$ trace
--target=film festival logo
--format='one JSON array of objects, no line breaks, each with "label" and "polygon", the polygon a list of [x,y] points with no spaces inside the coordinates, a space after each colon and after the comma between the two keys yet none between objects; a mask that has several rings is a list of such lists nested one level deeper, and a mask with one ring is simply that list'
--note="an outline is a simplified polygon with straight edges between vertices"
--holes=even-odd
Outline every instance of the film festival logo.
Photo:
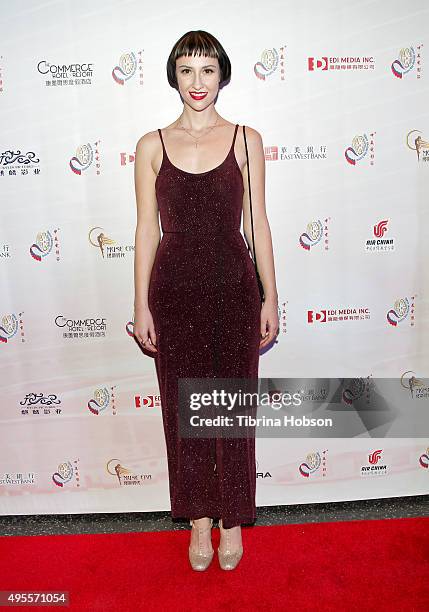
[{"label": "film festival logo", "polygon": [[138,72],[139,85],[143,85],[143,65],[142,54],[144,50],[142,49],[136,53],[132,51],[124,53],[120,56],[118,64],[112,69],[112,77],[115,83],[123,86],[126,82],[135,77]]},{"label": "film festival logo", "polygon": [[58,487],[63,488],[67,485],[73,485],[77,488],[81,487],[80,486],[80,474],[79,470],[78,465],[79,460],[77,459],[72,462],[70,461],[65,461],[57,466],[57,471],[52,474],[52,480],[54,484]]},{"label": "film festival logo", "polygon": [[40,175],[40,165],[39,167],[40,158],[36,156],[35,151],[28,151],[24,153],[19,149],[15,151],[10,149],[0,152],[0,176],[15,176],[19,175],[22,176],[30,174],[35,175]]},{"label": "film festival logo", "polygon": [[116,477],[120,486],[140,486],[152,480],[152,473],[144,473],[136,472],[128,468],[124,467],[119,459],[111,459],[107,462],[106,469],[108,474]]},{"label": "film festival logo", "polygon": [[307,323],[311,324],[318,323],[331,323],[343,321],[353,321],[366,320],[370,319],[370,311],[369,307],[363,307],[336,308],[317,310],[307,310]]},{"label": "film festival logo", "polygon": [[359,405],[362,406],[364,401],[368,407],[370,403],[370,394],[373,386],[370,375],[365,378],[355,378],[348,380],[344,384],[341,395],[341,402],[345,405],[350,407],[360,400]]},{"label": "film festival logo", "polygon": [[94,390],[93,397],[88,400],[87,404],[87,408],[91,414],[98,415],[107,413],[109,408],[111,409],[111,414],[115,417],[117,413],[116,406],[116,397],[114,391],[115,386],[110,386],[110,391],[107,386],[103,387],[99,387]]},{"label": "film festival logo", "polygon": [[25,416],[29,415],[34,416],[41,415],[60,415],[64,412],[60,406],[62,402],[58,395],[53,393],[46,395],[42,393],[33,393],[35,392],[26,394],[24,398],[20,401],[21,411],[21,415]]},{"label": "film festival logo", "polygon": [[392,62],[391,67],[392,74],[397,78],[400,79],[414,71],[417,79],[420,79],[422,75],[422,61],[421,52],[423,45],[421,44],[416,47],[417,53],[412,46],[410,47],[401,48],[399,52],[399,56]]},{"label": "film festival logo", "polygon": [[19,337],[20,337],[22,344],[26,341],[24,330],[23,311],[17,314],[11,313],[3,315],[0,321],[0,343],[6,344]]},{"label": "film festival logo", "polygon": [[420,455],[419,460],[419,466],[425,469],[429,469],[429,447],[427,447],[424,452]]},{"label": "film festival logo", "polygon": [[389,236],[385,238],[385,235],[389,230],[388,224],[390,219],[384,219],[379,221],[373,226],[372,231],[373,237],[366,239],[364,250],[369,253],[383,253],[395,251],[395,247],[396,239]]},{"label": "film festival logo", "polygon": [[412,400],[427,400],[429,397],[429,388],[422,379],[417,378],[414,371],[405,371],[401,376],[400,383],[402,388],[406,389],[410,393]]},{"label": "film festival logo", "polygon": [[90,229],[88,235],[88,239],[90,244],[98,249],[103,259],[121,259],[134,254],[134,244],[119,244],[114,240],[105,234],[102,227],[97,226]]},{"label": "film festival logo", "polygon": [[362,477],[371,476],[382,476],[388,474],[388,464],[384,463],[379,463],[382,459],[382,449],[378,449],[370,453],[367,457],[367,464],[361,466],[360,470],[360,474]]},{"label": "film festival logo", "polygon": [[398,325],[403,323],[408,320],[411,327],[415,325],[415,300],[416,296],[411,296],[410,299],[407,297],[397,299],[394,303],[393,308],[389,309],[386,315],[387,322],[393,327],[397,327]]},{"label": "film festival logo", "polygon": [[316,57],[311,56],[307,58],[307,65],[308,71],[321,71],[340,70],[351,71],[373,69],[375,68],[375,60],[373,56],[352,56],[348,57],[332,56],[333,57],[325,56]]},{"label": "film festival logo", "polygon": [[327,476],[327,451],[326,449],[321,452],[316,451],[308,453],[304,461],[299,464],[299,473],[302,477],[307,478],[313,478],[316,476],[323,478]]},{"label": "film festival logo", "polygon": [[355,166],[366,158],[370,165],[374,165],[375,153],[374,155],[375,144],[374,139],[376,132],[372,132],[367,137],[367,134],[357,135],[352,139],[351,145],[347,146],[344,152],[345,159],[351,166]]},{"label": "film festival logo", "polygon": [[92,80],[94,73],[93,63],[77,63],[65,65],[53,64],[45,60],[40,60],[37,65],[37,71],[45,77],[45,86],[50,87],[89,85],[93,84]]},{"label": "film festival logo", "polygon": [[323,248],[325,251],[329,250],[328,223],[331,219],[331,217],[326,217],[323,222],[319,219],[310,221],[307,225],[306,230],[299,236],[299,244],[305,251],[309,252],[317,245],[323,244]]},{"label": "film festival logo", "polygon": [[32,258],[36,261],[40,262],[48,256],[54,253],[56,261],[60,261],[60,254],[58,234],[58,227],[52,231],[48,230],[38,232],[34,243],[30,247],[29,251]]},{"label": "film festival logo", "polygon": [[[419,130],[412,130],[407,134],[406,141],[408,148],[416,152],[417,161],[428,162],[429,160],[429,141],[423,139]],[[418,136],[415,135],[418,134]]]},{"label": "film festival logo", "polygon": [[107,325],[106,317],[89,317],[82,319],[67,318],[62,315],[55,316],[55,325],[63,330],[62,335],[63,339],[90,339],[106,337]]},{"label": "film festival logo", "polygon": [[101,141],[99,140],[94,143],[94,147],[89,143],[83,144],[78,146],[74,156],[69,161],[69,166],[75,175],[80,175],[92,166],[95,170],[96,175],[101,175],[100,151],[99,147]]},{"label": "film festival logo", "polygon": [[277,73],[277,74],[281,81],[285,81],[285,53],[286,45],[278,48],[265,49],[261,54],[260,58],[261,59],[254,64],[254,75],[260,80],[265,81]]}]

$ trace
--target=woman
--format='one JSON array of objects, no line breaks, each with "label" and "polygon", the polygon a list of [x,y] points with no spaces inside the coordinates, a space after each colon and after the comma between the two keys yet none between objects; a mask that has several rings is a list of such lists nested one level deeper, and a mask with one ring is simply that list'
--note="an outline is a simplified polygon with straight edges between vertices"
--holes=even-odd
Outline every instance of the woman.
[{"label": "woman", "polygon": [[[220,116],[214,108],[219,89],[231,77],[230,61],[219,41],[209,33],[200,30],[187,32],[174,45],[167,62],[167,80],[181,95],[183,109],[178,119],[166,127],[144,134],[136,144],[135,183],[137,207],[137,224],[135,238],[135,292],[134,335],[148,355],[154,356],[160,390],[163,422],[167,451],[172,518],[188,517],[192,526],[188,558],[193,569],[201,571],[208,567],[214,554],[211,541],[212,518],[219,518],[220,535],[219,562],[223,569],[235,569],[242,555],[241,523],[254,523],[256,478],[254,437],[227,439],[192,439],[179,437],[177,420],[179,378],[258,378],[259,349],[272,342],[278,331],[278,308],[271,234],[265,210],[265,157],[260,133],[251,128],[244,129]],[[247,140],[251,183],[255,250],[265,298],[262,308],[254,266],[240,230],[242,210],[245,237],[253,253],[244,134]],[[160,242],[159,211],[163,235]]]}]

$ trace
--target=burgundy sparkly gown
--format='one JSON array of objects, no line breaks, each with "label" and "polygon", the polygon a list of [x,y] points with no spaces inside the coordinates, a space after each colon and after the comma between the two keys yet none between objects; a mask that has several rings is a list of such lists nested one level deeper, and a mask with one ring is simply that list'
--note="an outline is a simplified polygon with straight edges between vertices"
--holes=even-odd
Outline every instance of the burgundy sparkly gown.
[{"label": "burgundy sparkly gown", "polygon": [[256,487],[255,438],[181,438],[178,434],[178,378],[258,378],[261,305],[254,266],[240,230],[244,189],[242,174],[235,157],[234,148],[238,127],[237,123],[228,155],[220,165],[206,172],[192,173],[179,169],[168,158],[161,131],[158,129],[163,149],[163,160],[156,181],[156,193],[163,235],[157,250],[150,279],[148,299],[157,337],[157,351],[154,356],[160,392],[167,453],[172,518],[200,518],[206,516],[222,519],[225,528],[256,521],[255,491]]}]

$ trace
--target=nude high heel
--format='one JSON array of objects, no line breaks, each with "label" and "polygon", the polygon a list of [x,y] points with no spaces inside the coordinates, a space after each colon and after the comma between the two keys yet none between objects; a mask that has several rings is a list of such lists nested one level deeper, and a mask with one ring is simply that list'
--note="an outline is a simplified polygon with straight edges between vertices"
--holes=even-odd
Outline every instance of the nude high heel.
[{"label": "nude high heel", "polygon": [[200,538],[203,533],[208,530],[212,531],[211,530],[213,524],[213,520],[211,517],[210,521],[210,525],[206,527],[199,527],[195,524],[193,519],[190,520],[190,524],[192,528],[197,530],[198,536],[198,552],[191,549],[191,546],[189,546],[189,557],[190,563],[193,569],[197,571],[202,571],[206,570],[209,566],[213,558],[214,552],[213,548],[210,552],[201,552],[201,543]]},{"label": "nude high heel", "polygon": [[223,529],[222,519],[220,519],[219,523],[220,531],[221,529],[222,538],[225,538],[226,544],[226,548],[223,552],[218,547],[218,555],[220,567],[224,570],[232,570],[236,568],[242,557],[243,553],[243,548],[242,544],[237,550],[231,550],[230,538],[230,534],[228,529]]}]

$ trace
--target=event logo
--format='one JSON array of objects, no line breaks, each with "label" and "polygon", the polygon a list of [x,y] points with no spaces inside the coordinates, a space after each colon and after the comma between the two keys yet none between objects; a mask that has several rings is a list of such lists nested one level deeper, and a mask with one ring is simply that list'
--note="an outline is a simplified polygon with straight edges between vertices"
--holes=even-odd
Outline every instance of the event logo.
[{"label": "event logo", "polygon": [[0,475],[0,486],[19,486],[32,485],[36,484],[35,473],[31,472],[24,473],[20,472],[12,473],[14,472],[8,472]]},{"label": "event logo", "polygon": [[135,473],[131,470],[122,466],[120,459],[112,459],[107,462],[106,469],[109,474],[116,477],[118,479],[119,485],[127,485],[140,486],[144,483],[152,479],[152,473]]},{"label": "event logo", "polygon": [[322,241],[324,237],[324,250],[329,250],[328,237],[328,221],[330,221],[330,217],[324,219],[324,223],[320,220],[312,220],[307,224],[306,231],[301,234],[299,238],[299,243],[302,248],[308,252],[314,247]]},{"label": "event logo", "polygon": [[24,154],[19,150],[7,150],[0,153],[0,176],[15,176],[18,174],[22,176],[30,174],[36,175],[40,174],[40,167],[37,166],[41,160],[36,155],[34,151],[28,151]]},{"label": "event logo", "polygon": [[64,65],[52,64],[45,60],[37,62],[37,71],[46,77],[45,85],[49,87],[57,87],[83,85],[88,85],[92,84],[92,78],[94,74],[93,69],[93,63],[79,63]]},{"label": "event logo", "polygon": [[88,235],[88,239],[90,244],[99,250],[103,258],[110,259],[121,259],[129,255],[133,255],[134,251],[134,244],[117,244],[117,242],[104,234],[103,228],[97,226],[90,229]]},{"label": "event logo", "polygon": [[278,51],[276,48],[266,49],[262,52],[260,60],[254,64],[254,73],[258,79],[265,81],[269,77],[278,71],[281,81],[285,81],[285,52],[286,46],[281,46]]},{"label": "event logo", "polygon": [[139,58],[138,62],[136,55],[133,51],[131,52],[124,53],[120,56],[119,63],[113,68],[112,73],[113,80],[119,85],[124,85],[126,81],[128,81],[136,75],[138,67],[139,69],[139,84],[143,86],[143,64],[142,57],[143,49],[137,52]]},{"label": "event logo", "polygon": [[427,448],[426,448],[424,452],[420,455],[419,460],[419,466],[425,469],[429,469],[429,447]]},{"label": "event logo", "polygon": [[349,308],[323,309],[318,311],[312,310],[307,310],[307,322],[312,323],[317,322],[322,323],[344,321],[355,321],[367,319],[370,319],[370,311],[368,307],[351,307]]},{"label": "event logo", "polygon": [[379,476],[386,475],[388,471],[388,464],[379,464],[382,458],[382,449],[377,449],[368,455],[367,461],[369,465],[365,465],[361,466],[360,471],[361,476]]},{"label": "event logo", "polygon": [[388,225],[389,221],[388,219],[384,219],[379,221],[373,226],[372,231],[373,237],[367,239],[364,247],[366,252],[391,252],[395,250],[395,238],[390,237],[388,238],[384,238],[385,233],[389,231]]},{"label": "event logo", "polygon": [[364,378],[360,378],[355,378],[349,379],[345,382],[343,386],[342,397],[341,396],[342,402],[348,406],[352,406],[354,402],[363,398],[367,400],[366,401],[369,405],[371,384],[370,377]]},{"label": "event logo", "polygon": [[0,243],[0,260],[3,259],[10,259],[11,255],[8,244],[4,243],[2,246]]},{"label": "event logo", "polygon": [[421,79],[421,49],[422,45],[417,45],[417,54],[412,46],[400,49],[398,58],[393,61],[391,65],[391,70],[394,76],[401,79],[415,68],[416,68],[416,78]]},{"label": "event logo", "polygon": [[326,477],[327,467],[327,463],[326,458],[327,450],[323,450],[321,454],[319,451],[308,453],[304,461],[299,465],[299,472],[302,477],[308,478],[317,474],[321,477]]},{"label": "event logo", "polygon": [[351,146],[346,147],[344,154],[346,160],[350,165],[354,166],[368,155],[369,163],[370,165],[374,165],[374,137],[376,132],[370,133],[370,138],[365,134],[355,136],[352,140]]},{"label": "event logo", "polygon": [[410,325],[413,326],[415,322],[414,320],[415,302],[415,296],[411,296],[410,300],[406,297],[397,299],[394,303],[393,308],[388,310],[386,317],[389,324],[395,327],[406,319],[410,315]]},{"label": "event logo", "polygon": [[400,383],[402,387],[410,392],[412,399],[418,400],[421,399],[429,399],[429,388],[422,379],[418,379],[413,371],[405,371],[401,376]]},{"label": "event logo", "polygon": [[58,229],[54,229],[53,234],[48,230],[42,232],[38,232],[35,243],[30,246],[29,252],[33,259],[40,262],[44,258],[54,252],[56,261],[60,260],[59,242],[58,239]]},{"label": "event logo", "polygon": [[80,487],[80,476],[78,466],[78,460],[74,460],[72,465],[72,461],[66,461],[58,465],[57,472],[54,472],[52,476],[52,480],[55,485],[59,487],[63,487],[67,484],[74,482],[76,487]]},{"label": "event logo", "polygon": [[281,334],[285,334],[287,331],[287,319],[288,321],[287,310],[288,300],[286,300],[282,302],[279,301],[278,306],[279,328],[279,335]]},{"label": "event logo", "polygon": [[308,71],[319,71],[342,70],[348,70],[353,71],[358,70],[374,69],[375,65],[375,61],[373,56],[366,56],[346,57],[336,56],[330,57],[326,56],[316,57],[312,56],[308,57],[307,64]]},{"label": "event logo", "polygon": [[91,413],[95,415],[99,415],[104,412],[110,407],[114,416],[117,414],[116,407],[114,389],[112,385],[109,390],[106,385],[95,389],[92,398],[88,400],[87,404],[87,408]]},{"label": "event logo", "polygon": [[161,408],[161,396],[154,394],[149,394],[144,396],[140,395],[135,395],[134,399],[136,408],[143,408],[141,407],[150,408]]},{"label": "event logo", "polygon": [[20,405],[24,407],[21,410],[21,415],[39,415],[41,414],[46,415],[55,414],[57,415],[62,414],[62,409],[59,405],[61,401],[56,394],[50,394],[46,396],[42,393],[36,393],[29,393],[20,401]]},{"label": "event logo", "polygon": [[99,146],[101,141],[99,140],[94,143],[95,151],[90,143],[83,144],[78,147],[74,156],[69,161],[69,165],[71,169],[75,174],[80,175],[92,166],[95,158],[95,173],[99,176],[101,172],[100,155]]},{"label": "event logo", "polygon": [[322,145],[318,146],[309,144],[307,145],[283,146],[278,146],[276,145],[264,147],[265,157],[265,161],[292,160],[312,160],[327,159],[327,149],[326,145]]},{"label": "event logo", "polygon": [[[420,161],[427,162],[429,161],[429,141],[424,140],[420,135],[422,133],[418,130],[412,130],[407,134],[406,141],[407,145],[411,150],[416,151],[417,157],[417,161],[420,162]],[[419,134],[418,137],[414,135]]]},{"label": "event logo", "polygon": [[0,321],[0,342],[6,344],[13,338],[18,335],[18,330],[20,330],[21,342],[25,342],[23,322],[22,316],[23,312],[19,312],[17,317],[14,313],[11,313],[3,316]]},{"label": "event logo", "polygon": [[62,315],[58,315],[55,319],[55,325],[63,330],[62,338],[66,339],[85,338],[96,338],[105,337],[107,328],[106,318],[101,317],[95,318],[76,319],[66,318]]}]

